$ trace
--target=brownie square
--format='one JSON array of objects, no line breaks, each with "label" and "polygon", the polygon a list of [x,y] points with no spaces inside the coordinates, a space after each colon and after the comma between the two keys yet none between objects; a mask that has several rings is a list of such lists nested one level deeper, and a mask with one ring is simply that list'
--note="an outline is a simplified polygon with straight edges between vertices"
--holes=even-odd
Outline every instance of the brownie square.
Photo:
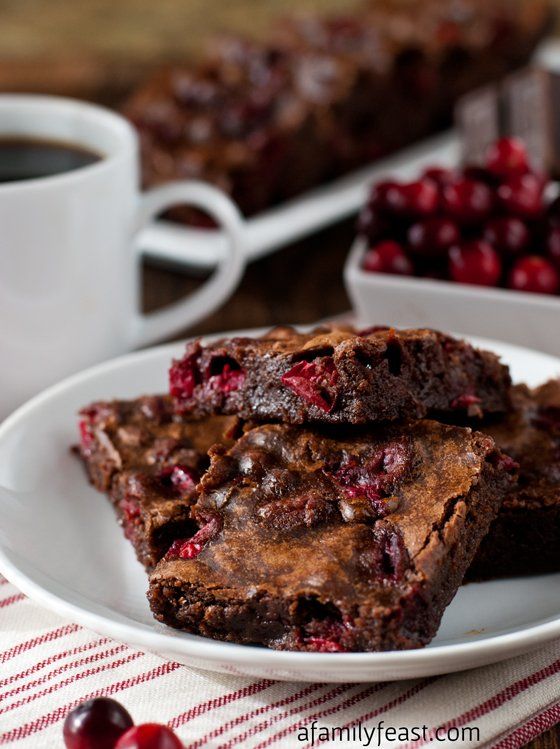
[{"label": "brownie square", "polygon": [[289,328],[274,329],[261,338],[240,337],[221,340],[204,346],[198,341],[189,342],[183,357],[173,363],[170,372],[170,391],[178,412],[200,416],[213,413],[236,414],[245,419],[301,424],[364,424],[433,415],[457,418],[505,411],[509,404],[510,379],[508,370],[493,353],[479,350],[465,342],[432,330],[376,328],[359,333],[348,327],[330,326],[303,334]]},{"label": "brownie square", "polygon": [[485,428],[499,446],[519,464],[519,482],[507,494],[497,518],[492,524],[488,535],[483,541],[467,576],[468,579],[488,579],[560,571],[560,380],[552,380],[533,390],[524,385],[514,386],[512,394],[513,408],[504,419]]},{"label": "brownie square", "polygon": [[199,486],[200,495],[192,510],[200,529],[192,536],[175,542],[150,577],[149,600],[156,619],[171,626],[216,639],[300,651],[378,651],[413,648],[427,644],[436,633],[444,610],[452,599],[512,480],[510,461],[495,448],[492,438],[466,429],[427,421],[344,435],[284,425],[263,425],[250,430],[229,449],[212,449],[212,461]]},{"label": "brownie square", "polygon": [[152,568],[168,549],[175,538],[182,536],[196,528],[190,516],[190,507],[195,497],[195,486],[209,463],[208,449],[220,440],[227,444],[226,432],[234,427],[236,419],[224,417],[211,417],[203,420],[179,419],[173,414],[170,399],[164,396],[146,396],[133,400],[120,400],[93,403],[80,412],[80,443],[78,450],[93,486],[100,491],[107,493],[126,536],[134,546],[139,561],[147,568]]}]

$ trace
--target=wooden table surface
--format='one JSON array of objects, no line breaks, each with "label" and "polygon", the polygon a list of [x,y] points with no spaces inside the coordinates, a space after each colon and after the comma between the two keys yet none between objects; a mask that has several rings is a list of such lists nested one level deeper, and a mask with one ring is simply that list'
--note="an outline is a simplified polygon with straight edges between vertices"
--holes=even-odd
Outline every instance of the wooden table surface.
[{"label": "wooden table surface", "polygon": [[[358,0],[170,0],[148,3],[142,0],[83,0],[79,3],[69,3],[65,0],[50,0],[48,7],[36,0],[0,0],[0,90],[37,91],[77,96],[115,105],[145,72],[163,60],[185,59],[199,52],[209,32],[238,30],[258,36],[268,29],[273,19],[291,9],[352,7]],[[342,268],[352,237],[352,223],[346,223],[250,265],[237,291],[222,308],[192,330],[183,330],[180,336],[281,323],[307,323],[348,310],[349,304],[342,282]],[[144,277],[145,308],[149,310],[168,304],[196,287],[198,281],[185,273],[151,265],[146,267]],[[529,745],[533,749],[560,749],[560,731],[557,727]],[[247,23],[248,12],[251,19],[250,29]]]}]

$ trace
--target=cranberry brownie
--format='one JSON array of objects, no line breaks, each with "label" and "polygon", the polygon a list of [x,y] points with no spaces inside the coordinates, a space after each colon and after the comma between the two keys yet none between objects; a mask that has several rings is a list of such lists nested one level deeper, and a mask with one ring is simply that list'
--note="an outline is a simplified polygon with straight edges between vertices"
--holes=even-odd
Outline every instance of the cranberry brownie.
[{"label": "cranberry brownie", "polygon": [[230,450],[213,448],[211,466],[203,476],[193,514],[200,527],[194,535],[175,542],[150,577],[149,600],[156,619],[171,626],[216,639],[301,651],[370,651],[413,648],[427,644],[436,633],[444,610],[452,599],[513,478],[509,462],[486,435],[426,420],[406,426],[391,425],[382,430],[342,434],[285,425],[261,425],[245,433]]},{"label": "cranberry brownie", "polygon": [[517,385],[512,392],[513,408],[504,420],[484,429],[495,439],[498,445],[519,464],[519,483],[505,497],[502,507],[487,536],[482,543],[468,574],[468,579],[484,579],[531,574],[538,574],[560,570],[560,380],[553,380],[533,390],[524,385]]},{"label": "cranberry brownie", "polygon": [[98,491],[107,493],[114,507],[126,537],[132,542],[139,560],[147,568],[152,568],[168,549],[174,539],[187,533],[193,528],[190,512],[196,484],[209,463],[208,450],[215,443],[228,441],[224,434],[234,427],[235,418],[213,417],[202,420],[176,419],[169,398],[164,396],[147,396],[136,399],[94,403],[81,411],[79,451],[91,482]]},{"label": "cranberry brownie", "polygon": [[174,362],[170,370],[170,390],[178,412],[200,416],[213,413],[238,414],[241,418],[297,424],[363,424],[429,415],[444,415],[458,418],[506,411],[509,401],[510,379],[508,370],[494,354],[476,349],[467,343],[431,330],[375,328],[359,333],[348,327],[324,327],[305,334],[289,328],[277,328],[260,338],[239,337],[221,340],[204,346],[198,341],[189,343],[182,358]]}]

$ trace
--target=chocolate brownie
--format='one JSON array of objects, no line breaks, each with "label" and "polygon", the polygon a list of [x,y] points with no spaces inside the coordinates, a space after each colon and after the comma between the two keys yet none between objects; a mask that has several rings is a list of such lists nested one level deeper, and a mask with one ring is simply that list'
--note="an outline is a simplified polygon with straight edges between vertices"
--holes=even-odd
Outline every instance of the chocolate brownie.
[{"label": "chocolate brownie", "polygon": [[407,426],[392,425],[381,430],[341,435],[284,425],[262,425],[249,431],[229,450],[213,449],[211,466],[199,485],[200,495],[192,511],[200,526],[195,535],[175,542],[150,577],[149,601],[157,620],[202,636],[281,649],[311,651],[369,651],[413,648],[427,644],[437,631],[443,611],[452,599],[512,480],[509,460],[496,449],[491,438],[464,428],[443,425],[432,421],[419,421]]},{"label": "chocolate brownie", "polygon": [[485,413],[504,412],[508,405],[510,379],[508,370],[494,354],[476,349],[465,342],[432,330],[399,330],[379,327],[359,334],[350,328],[324,327],[305,334],[288,328],[275,329],[261,338],[240,337],[222,340],[203,346],[199,341],[189,342],[183,357],[173,363],[170,372],[170,391],[179,412],[200,415],[213,413],[236,414],[245,419],[291,423],[361,424],[438,414],[479,416]]},{"label": "chocolate brownie", "polygon": [[234,426],[235,418],[213,417],[201,420],[178,419],[174,416],[169,397],[147,396],[136,399],[94,403],[81,411],[79,451],[92,484],[100,491],[107,493],[114,507],[126,537],[132,542],[139,560],[147,568],[153,567],[177,537],[189,532],[194,527],[189,513],[197,482],[209,463],[208,450],[214,444],[221,441],[227,443],[224,433]]},{"label": "chocolate brownie", "polygon": [[[375,0],[346,15],[298,17],[276,25],[270,39],[259,43],[229,36],[217,40],[200,62],[188,65],[173,65],[157,71],[133,93],[122,109],[139,131],[144,184],[153,185],[190,177],[212,182],[231,194],[247,216],[389,153],[450,124],[453,103],[465,92],[496,79],[526,62],[550,23],[550,3],[546,0],[521,0],[489,3],[484,0],[462,0],[460,10],[446,0],[424,0],[419,15],[416,2],[382,2]],[[192,218],[192,211],[174,211],[177,218]]]},{"label": "chocolate brownie", "polygon": [[512,392],[513,409],[502,421],[485,429],[495,440],[498,445],[519,464],[519,484],[506,495],[502,507],[487,536],[483,541],[467,577],[471,580],[545,573],[560,570],[560,380],[553,380],[533,390],[524,385],[517,385]]}]

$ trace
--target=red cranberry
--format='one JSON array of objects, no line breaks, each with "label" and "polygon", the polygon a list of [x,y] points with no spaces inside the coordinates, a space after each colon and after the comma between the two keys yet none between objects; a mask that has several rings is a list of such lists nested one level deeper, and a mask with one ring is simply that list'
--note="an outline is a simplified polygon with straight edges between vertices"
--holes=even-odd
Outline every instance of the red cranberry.
[{"label": "red cranberry", "polygon": [[540,216],[544,209],[543,200],[543,192],[545,184],[541,178],[533,174],[525,174],[512,177],[498,187],[497,192],[499,200],[502,205],[509,213],[526,218],[536,218]]},{"label": "red cranberry", "polygon": [[377,272],[394,274],[411,275],[413,272],[413,266],[400,244],[391,240],[386,240],[375,245],[366,253],[363,264],[364,271],[373,272]]},{"label": "red cranberry", "polygon": [[442,193],[442,206],[444,211],[462,224],[469,224],[481,222],[487,218],[493,209],[493,196],[489,187],[481,182],[467,179],[461,179],[444,187]]},{"label": "red cranberry", "polygon": [[487,169],[493,174],[501,178],[507,178],[513,175],[525,174],[529,168],[526,149],[522,141],[513,137],[505,137],[498,140],[490,146],[487,153],[486,162]]},{"label": "red cranberry", "polygon": [[173,397],[187,399],[192,397],[195,388],[199,380],[199,373],[197,363],[197,357],[194,355],[188,355],[179,360],[174,360],[169,372],[170,393]]},{"label": "red cranberry", "polygon": [[556,227],[560,226],[560,196],[557,196],[548,206],[547,211],[548,219],[551,226]]},{"label": "red cranberry", "polygon": [[147,723],[130,728],[118,741],[114,749],[184,749],[184,745],[172,730],[166,726],[154,723]]},{"label": "red cranberry", "polygon": [[457,179],[457,175],[453,170],[440,167],[431,167],[424,170],[421,178],[429,180],[440,186],[453,182]]},{"label": "red cranberry", "polygon": [[560,226],[558,227],[553,227],[550,229],[546,238],[545,246],[548,257],[559,270],[560,268]]},{"label": "red cranberry", "polygon": [[328,413],[334,408],[337,393],[336,386],[338,379],[338,372],[331,356],[323,356],[311,361],[299,361],[281,377],[282,383],[300,397]]},{"label": "red cranberry", "polygon": [[439,202],[439,191],[436,185],[430,180],[425,179],[406,184],[401,187],[404,195],[404,207],[402,211],[408,215],[420,217],[432,215],[437,210]]},{"label": "red cranberry", "polygon": [[457,243],[460,237],[456,224],[449,220],[444,218],[433,217],[422,222],[416,223],[411,226],[408,233],[408,241],[411,251],[419,255],[430,257],[436,257],[446,253],[450,246]]},{"label": "red cranberry", "polygon": [[388,180],[374,184],[370,192],[368,202],[371,207],[375,210],[383,212],[390,211],[399,211],[403,198],[400,183]]},{"label": "red cranberry", "polygon": [[498,217],[488,222],[485,227],[484,232],[484,239],[496,249],[501,252],[508,255],[519,255],[527,248],[530,238],[529,232],[524,222],[518,218],[514,217]]},{"label": "red cranberry", "polygon": [[222,517],[216,514],[209,519],[203,527],[198,530],[192,538],[179,540],[174,541],[166,554],[166,558],[171,559],[192,559],[197,557],[202,551],[208,542],[218,534],[222,526]]},{"label": "red cranberry", "polygon": [[362,210],[359,216],[357,224],[357,234],[364,236],[371,242],[376,241],[387,234],[390,230],[390,223],[381,214],[369,205],[366,205]]},{"label": "red cranberry", "polygon": [[509,279],[509,287],[516,290],[540,293],[554,294],[559,290],[560,284],[560,276],[552,264],[544,258],[537,256],[526,256],[517,261],[512,270]]},{"label": "red cranberry", "polygon": [[452,247],[449,252],[449,268],[452,279],[460,283],[493,286],[497,284],[501,275],[501,262],[497,253],[488,243],[481,240],[476,240]]},{"label": "red cranberry", "polygon": [[114,749],[116,742],[133,724],[132,718],[122,705],[110,698],[101,697],[84,702],[69,712],[64,723],[63,734],[66,749]]}]

